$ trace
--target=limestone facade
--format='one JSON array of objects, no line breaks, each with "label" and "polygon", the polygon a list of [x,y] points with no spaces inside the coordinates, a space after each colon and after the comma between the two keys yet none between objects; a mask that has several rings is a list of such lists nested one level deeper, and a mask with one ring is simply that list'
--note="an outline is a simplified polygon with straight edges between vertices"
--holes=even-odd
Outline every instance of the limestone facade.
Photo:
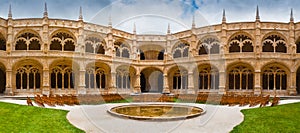
[{"label": "limestone facade", "polygon": [[174,33],[168,32],[164,35],[141,35],[134,32],[130,33],[113,28],[111,24],[104,26],[85,22],[81,19],[77,20],[50,19],[44,14],[44,18],[14,19],[10,17],[6,19],[0,18],[0,93],[7,95],[22,95],[39,93],[44,94],[88,94],[111,93],[145,93],[149,92],[164,93],[188,93],[209,92],[223,94],[228,93],[257,94],[296,95],[300,92],[300,23],[296,23],[291,19],[290,23],[270,22],[261,22],[258,17],[254,22],[227,23],[224,17],[221,24],[203,27],[192,26],[190,30]]}]

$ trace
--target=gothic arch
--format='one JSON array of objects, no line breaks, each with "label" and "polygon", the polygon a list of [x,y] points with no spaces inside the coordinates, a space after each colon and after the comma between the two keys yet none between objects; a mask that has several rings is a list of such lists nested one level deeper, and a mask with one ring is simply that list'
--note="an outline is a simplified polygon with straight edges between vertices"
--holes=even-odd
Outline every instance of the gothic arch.
[{"label": "gothic arch", "polygon": [[76,37],[71,32],[67,30],[65,30],[59,29],[61,30],[57,30],[52,33],[51,36],[50,50],[54,50],[67,51],[75,51],[75,49],[77,45]]},{"label": "gothic arch", "polygon": [[18,89],[34,89],[32,90],[40,89],[42,85],[43,66],[39,61],[31,59],[23,59],[25,60],[20,60],[13,65],[13,81],[16,81],[14,82],[13,83],[13,88]]},{"label": "gothic arch", "polygon": [[90,63],[86,65],[85,70],[86,70],[85,75],[85,88],[90,89],[108,89],[109,85],[109,81],[111,74],[110,76],[111,71],[109,65],[105,64],[107,63],[99,62],[93,62],[95,63]]},{"label": "gothic arch", "polygon": [[198,41],[197,47],[198,51],[198,55],[211,54],[219,54],[220,52],[220,43],[219,39],[215,36],[212,36],[211,35],[203,37],[200,41]]},{"label": "gothic arch", "polygon": [[86,35],[85,42],[85,52],[100,54],[105,54],[105,52],[107,48],[106,42],[105,41],[102,37],[97,35],[92,34],[87,36]]},{"label": "gothic arch", "polygon": [[80,69],[78,64],[75,62],[71,60],[67,59],[57,59],[50,64],[50,69],[49,67],[50,73],[49,71],[50,75],[50,87],[53,89],[63,89],[61,90],[68,89],[75,89],[78,84],[78,78],[79,74],[78,73],[79,69]]},{"label": "gothic arch", "polygon": [[250,64],[241,62],[234,62],[236,63],[231,63],[231,64],[227,66],[227,83],[226,83],[228,88],[231,90],[253,90],[254,88],[254,69]]},{"label": "gothic arch", "polygon": [[261,77],[262,81],[261,85],[263,90],[287,90],[288,86],[290,81],[289,80],[290,70],[286,66],[281,63],[275,62],[270,62],[263,66],[261,70]]},{"label": "gothic arch", "polygon": [[123,40],[124,39],[118,39],[120,40],[116,40],[114,43],[115,52],[117,57],[131,58],[130,57],[131,49],[130,45]]},{"label": "gothic arch", "polygon": [[172,48],[172,56],[173,58],[177,58],[188,57],[189,55],[188,56],[190,44],[186,41],[185,40],[181,40],[176,43],[175,44]]},{"label": "gothic arch", "polygon": [[245,32],[238,32],[234,34],[229,38],[228,45],[229,49],[229,53],[240,52],[253,52],[254,50],[253,40],[254,40],[252,36],[249,34]]},{"label": "gothic arch", "polygon": [[219,71],[217,67],[211,64],[206,63],[204,64],[199,64],[195,70],[194,73],[195,76],[194,81],[196,81],[195,88],[200,89],[198,90],[203,90],[218,89],[219,87]]},{"label": "gothic arch", "polygon": [[287,53],[288,45],[286,44],[288,44],[287,40],[285,36],[278,32],[271,32],[267,34],[263,37],[262,42],[262,52],[266,52]]},{"label": "gothic arch", "polygon": [[[168,74],[169,84],[169,88],[173,88],[171,90],[175,91],[186,90],[188,86],[188,70],[186,68],[179,66],[173,66],[173,67],[169,69]],[[189,81],[192,82],[194,81]]]},{"label": "gothic arch", "polygon": [[36,31],[28,29],[26,29],[21,31],[20,31],[17,35],[15,39],[15,43],[14,44],[15,50],[41,50],[41,45],[42,41],[40,37],[39,33],[36,32]]}]

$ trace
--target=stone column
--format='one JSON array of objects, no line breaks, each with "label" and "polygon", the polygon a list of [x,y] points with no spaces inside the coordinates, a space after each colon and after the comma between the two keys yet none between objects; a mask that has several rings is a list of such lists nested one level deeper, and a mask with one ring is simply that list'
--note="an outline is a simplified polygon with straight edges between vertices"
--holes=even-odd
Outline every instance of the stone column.
[{"label": "stone column", "polygon": [[261,80],[261,74],[260,70],[256,70],[254,73],[254,94],[256,95],[260,95],[262,93]]},{"label": "stone column", "polygon": [[169,82],[168,79],[168,75],[164,73],[163,76],[164,78],[163,91],[162,93],[166,93],[166,94],[170,93],[169,84],[168,86]]},{"label": "stone column", "polygon": [[43,80],[42,78],[43,83],[42,86],[44,86],[40,89],[42,89],[42,94],[44,94],[49,95],[51,90],[50,89],[50,80],[49,75],[50,77],[49,69],[48,68],[44,68],[43,71],[43,78],[42,76]]},{"label": "stone column", "polygon": [[13,83],[12,78],[13,74],[12,76],[12,70],[11,69],[7,69],[6,72],[6,86],[5,95],[12,95],[10,96],[14,95],[14,93],[12,87],[12,81]]},{"label": "stone column", "polygon": [[140,73],[136,74],[136,79],[134,87],[134,91],[132,91],[136,94],[141,93],[141,89],[140,80],[140,74],[138,74]]},{"label": "stone column", "polygon": [[188,72],[188,89],[187,93],[190,94],[194,94],[195,93],[194,80],[194,73],[192,72]]},{"label": "stone column", "polygon": [[78,81],[79,79],[77,93],[80,94],[86,94],[85,81],[85,69],[82,69],[82,67],[79,71],[79,76]]},{"label": "stone column", "polygon": [[217,93],[221,94],[225,94],[226,92],[226,73],[224,71],[220,71],[219,74],[219,92]]},{"label": "stone column", "polygon": [[[291,72],[290,77],[290,83],[287,85],[289,85],[287,89],[288,93],[288,95],[297,95],[297,91],[296,84],[297,80],[296,82],[297,74],[296,72]],[[289,79],[288,80],[289,82]]]},{"label": "stone column", "polygon": [[116,72],[111,72],[111,79],[110,84],[109,93],[116,93]]}]

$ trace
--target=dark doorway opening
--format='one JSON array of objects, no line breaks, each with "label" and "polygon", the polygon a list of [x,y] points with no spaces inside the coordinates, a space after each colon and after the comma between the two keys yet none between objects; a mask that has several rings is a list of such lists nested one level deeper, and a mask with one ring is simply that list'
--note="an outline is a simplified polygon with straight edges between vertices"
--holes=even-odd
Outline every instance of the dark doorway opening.
[{"label": "dark doorway opening", "polygon": [[140,82],[141,88],[141,92],[144,93],[148,93],[146,92],[153,93],[162,93],[163,87],[163,73],[159,70],[155,68],[147,68],[141,72]]},{"label": "dark doorway opening", "polygon": [[0,69],[0,94],[3,94],[5,92],[6,86],[6,74],[4,70]]}]

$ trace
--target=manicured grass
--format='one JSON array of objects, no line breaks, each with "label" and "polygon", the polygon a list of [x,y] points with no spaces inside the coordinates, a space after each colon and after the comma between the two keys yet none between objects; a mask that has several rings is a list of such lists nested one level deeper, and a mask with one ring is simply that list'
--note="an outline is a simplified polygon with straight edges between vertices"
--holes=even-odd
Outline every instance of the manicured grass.
[{"label": "manicured grass", "polygon": [[36,107],[20,105],[0,102],[0,132],[61,132],[65,133],[70,132],[83,132],[82,130],[78,129],[69,123],[66,117],[68,111],[51,109]]},{"label": "manicured grass", "polygon": [[294,104],[281,105],[273,107],[256,108],[252,109],[246,109],[241,111],[244,115],[244,121],[233,129],[232,133],[245,133],[243,132],[252,133],[283,133],[281,132],[288,133],[295,133],[300,131],[300,103],[292,103]]}]

